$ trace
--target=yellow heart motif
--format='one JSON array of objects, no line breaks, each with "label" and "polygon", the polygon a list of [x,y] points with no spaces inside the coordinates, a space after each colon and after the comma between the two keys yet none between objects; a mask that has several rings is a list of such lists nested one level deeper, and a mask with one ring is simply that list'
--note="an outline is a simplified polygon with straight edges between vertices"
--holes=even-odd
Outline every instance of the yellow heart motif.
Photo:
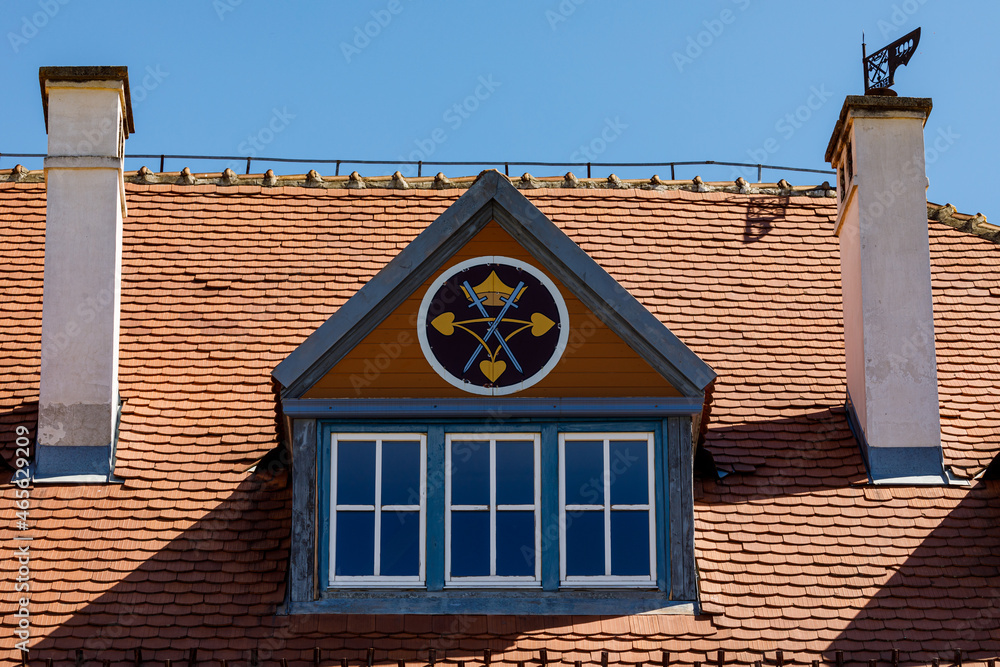
[{"label": "yellow heart motif", "polygon": [[442,334],[446,336],[449,336],[453,334],[455,329],[454,324],[455,314],[451,312],[445,312],[437,317],[431,322],[432,326]]},{"label": "yellow heart motif", "polygon": [[543,335],[548,332],[555,323],[555,322],[540,312],[537,312],[531,315],[531,324],[532,322],[531,332],[533,336],[538,337]]},{"label": "yellow heart motif", "polygon": [[491,382],[495,382],[498,377],[503,374],[507,366],[506,362],[501,360],[493,362],[486,360],[481,361],[479,366],[482,372]]}]

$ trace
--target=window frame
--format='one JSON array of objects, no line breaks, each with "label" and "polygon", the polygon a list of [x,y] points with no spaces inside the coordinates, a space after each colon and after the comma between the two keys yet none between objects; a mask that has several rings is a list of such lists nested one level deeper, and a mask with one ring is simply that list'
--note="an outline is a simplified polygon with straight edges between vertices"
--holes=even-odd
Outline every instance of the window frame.
[{"label": "window frame", "polygon": [[[655,470],[655,433],[651,431],[640,432],[614,431],[593,432],[579,431],[568,432],[562,431],[558,434],[559,444],[558,461],[559,523],[559,589],[577,588],[657,588],[658,565],[657,558],[657,519],[656,515],[657,493]],[[616,510],[641,510],[648,513],[649,576],[611,575],[611,513]],[[602,510],[604,526],[605,575],[567,575],[567,512]],[[565,454],[567,441],[602,441],[603,458],[602,481],[604,496],[602,505],[571,504],[566,506],[566,463]],[[647,459],[647,502],[643,505],[612,505],[610,498],[611,480],[610,442],[627,440],[645,440]]]},{"label": "window frame", "polygon": [[[328,499],[329,533],[326,576],[328,588],[370,588],[423,589],[426,584],[426,521],[427,433],[401,432],[341,432],[332,430],[329,439]],[[418,576],[350,575],[336,575],[337,515],[339,511],[374,511],[374,572],[378,572],[380,564],[381,515],[383,511],[419,511]],[[363,506],[345,504],[343,510],[337,502],[337,461],[338,446],[341,441],[374,441],[376,450],[375,457],[375,503],[371,510],[350,509]],[[386,441],[406,442],[419,441],[419,505],[382,505],[381,500],[381,460],[382,444]]]},{"label": "window frame", "polygon": [[[444,553],[445,572],[444,588],[542,588],[541,519],[541,437],[539,432],[519,432],[479,433],[445,432],[445,494],[444,517],[445,524]],[[489,443],[490,494],[488,510],[490,514],[490,571],[496,572],[496,514],[501,511],[532,511],[534,519],[534,547],[535,559],[533,576],[502,576],[498,575],[454,577],[451,573],[451,533],[452,515],[454,511],[477,511],[468,509],[455,510],[452,501],[452,443],[456,440]],[[533,505],[505,505],[503,510],[496,500],[496,450],[498,441],[526,441],[532,441],[533,455]]]}]

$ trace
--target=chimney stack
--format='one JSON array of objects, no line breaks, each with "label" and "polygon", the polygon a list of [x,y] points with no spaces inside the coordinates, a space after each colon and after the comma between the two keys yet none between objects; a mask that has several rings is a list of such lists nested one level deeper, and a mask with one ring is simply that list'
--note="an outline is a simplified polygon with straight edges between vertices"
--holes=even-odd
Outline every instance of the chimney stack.
[{"label": "chimney stack", "polygon": [[932,107],[931,99],[868,95],[847,97],[827,148],[826,159],[838,171],[838,214],[835,232],[840,240],[849,416],[864,453],[869,473],[875,483],[934,484],[947,483],[943,464],[932,302],[923,129]]},{"label": "chimney stack", "polygon": [[44,163],[47,199],[38,436],[34,477],[36,482],[69,483],[108,482],[112,476],[120,403],[118,391],[118,360],[122,225],[126,213],[123,176],[124,142],[133,128],[126,67],[42,67],[39,76],[48,137],[48,152]]}]

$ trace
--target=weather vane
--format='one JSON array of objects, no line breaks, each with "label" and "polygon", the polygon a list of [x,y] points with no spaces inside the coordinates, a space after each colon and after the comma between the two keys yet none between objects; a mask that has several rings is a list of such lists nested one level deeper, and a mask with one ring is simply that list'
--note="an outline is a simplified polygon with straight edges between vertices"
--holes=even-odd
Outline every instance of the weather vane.
[{"label": "weather vane", "polygon": [[918,28],[871,55],[867,55],[863,36],[862,50],[865,75],[865,94],[883,94],[896,95],[890,88],[894,83],[894,74],[897,68],[908,63],[915,51],[919,42],[921,28]]}]

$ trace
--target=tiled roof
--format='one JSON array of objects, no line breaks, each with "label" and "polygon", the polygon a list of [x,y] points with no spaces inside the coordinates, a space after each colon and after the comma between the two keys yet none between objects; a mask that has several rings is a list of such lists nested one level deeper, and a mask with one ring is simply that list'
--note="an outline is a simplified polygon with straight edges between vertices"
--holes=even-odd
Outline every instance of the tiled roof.
[{"label": "tiled roof", "polygon": [[[146,661],[185,660],[193,646],[199,662],[258,659],[311,665],[318,646],[324,665],[367,660],[426,664],[432,648],[437,662],[482,664],[486,648],[492,663],[537,665],[543,648],[549,663],[615,663],[660,663],[666,650],[674,663],[713,662],[721,648],[729,661],[769,660],[781,649],[786,661],[887,658],[895,647],[903,663],[950,659],[959,648],[971,663],[1000,655],[1000,500],[996,483],[976,482],[969,488],[871,488],[846,421],[838,245],[831,232],[836,203],[829,197],[644,189],[523,189],[525,195],[719,373],[705,444],[728,476],[696,485],[696,550],[704,612],[698,616],[564,617],[281,616],[289,543],[290,493],[283,479],[252,475],[247,469],[276,445],[271,369],[463,192],[457,189],[339,189],[250,185],[128,184],[123,261],[120,390],[125,399],[116,472],[122,485],[33,488],[31,494],[33,657],[66,661],[79,648],[87,659],[123,660],[140,647]],[[1000,451],[999,366],[992,348],[1000,333],[1000,245],[955,226],[929,221],[945,459],[958,476],[974,476]],[[0,276],[0,448],[13,461],[15,426],[36,427],[45,205],[44,183],[0,182],[0,234],[4,271]],[[13,488],[6,486],[0,514],[3,527],[15,526]],[[13,582],[18,563],[5,552],[0,577]]]}]

